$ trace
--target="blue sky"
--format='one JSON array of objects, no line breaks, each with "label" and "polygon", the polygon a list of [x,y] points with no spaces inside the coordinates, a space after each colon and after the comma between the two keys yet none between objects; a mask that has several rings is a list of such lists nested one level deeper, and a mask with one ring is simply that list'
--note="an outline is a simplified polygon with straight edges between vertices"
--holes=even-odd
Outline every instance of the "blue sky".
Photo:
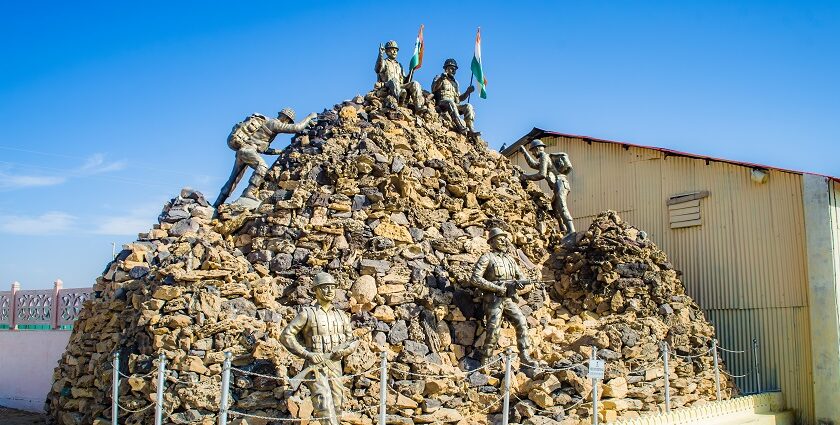
[{"label": "blue sky", "polygon": [[[836,2],[462,2],[321,2],[169,2],[1,3],[0,8],[0,243],[0,289],[17,280],[26,288],[48,288],[57,277],[68,287],[90,286],[111,256],[111,243],[127,243],[153,224],[163,204],[185,186],[197,188],[213,199],[229,173],[233,155],[224,142],[231,126],[252,112],[272,114],[289,104],[302,116],[371,89],[374,78],[372,70],[378,44],[394,38],[401,44],[400,60],[407,63],[419,24],[425,24],[426,57],[415,77],[427,88],[445,58],[454,57],[462,66],[458,77],[465,88],[476,26],[482,26],[484,67],[488,82],[488,100],[474,99],[478,127],[492,147],[512,142],[534,127],[840,176],[840,54],[840,3]],[[281,148],[288,139],[280,136],[274,145]]]}]

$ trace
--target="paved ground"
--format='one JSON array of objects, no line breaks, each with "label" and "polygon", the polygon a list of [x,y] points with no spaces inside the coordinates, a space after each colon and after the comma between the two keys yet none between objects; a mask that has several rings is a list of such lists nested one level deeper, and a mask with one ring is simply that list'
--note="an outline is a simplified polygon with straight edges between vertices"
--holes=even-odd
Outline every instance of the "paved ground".
[{"label": "paved ground", "polygon": [[26,412],[18,410],[0,407],[0,424],[5,425],[45,425],[45,420],[44,415],[36,413]]}]

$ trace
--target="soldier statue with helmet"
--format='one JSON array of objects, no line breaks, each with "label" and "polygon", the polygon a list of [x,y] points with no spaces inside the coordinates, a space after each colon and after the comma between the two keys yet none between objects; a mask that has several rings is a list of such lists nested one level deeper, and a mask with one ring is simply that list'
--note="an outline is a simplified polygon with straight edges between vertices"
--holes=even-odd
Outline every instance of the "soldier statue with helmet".
[{"label": "soldier statue with helmet", "polygon": [[412,80],[411,75],[405,76],[402,65],[397,60],[397,56],[399,48],[395,40],[391,40],[386,43],[384,47],[380,44],[379,49],[379,53],[375,66],[375,71],[377,75],[377,86],[384,86],[387,90],[389,95],[393,96],[399,103],[404,103],[410,100],[415,110],[418,111],[424,107],[422,89],[419,83]]},{"label": "soldier statue with helmet", "polygon": [[294,109],[284,108],[278,114],[277,119],[268,119],[262,114],[253,114],[243,121],[234,126],[228,138],[228,146],[236,152],[236,158],[229,178],[220,191],[219,195],[213,205],[217,208],[225,202],[243,176],[248,166],[254,170],[247,187],[241,196],[258,202],[257,190],[262,183],[268,167],[260,154],[279,155],[281,150],[270,148],[270,145],[278,133],[296,134],[304,131],[318,116],[314,113],[310,114],[300,123],[294,125],[295,115]]},{"label": "soldier statue with helmet", "polygon": [[325,272],[315,274],[313,282],[316,299],[315,305],[303,307],[281,334],[280,341],[290,352],[304,359],[304,368],[292,381],[294,387],[304,380],[310,391],[314,409],[314,415],[322,424],[339,425],[344,396],[342,379],[342,359],[358,348],[359,341],[353,337],[349,316],[344,312],[335,308],[332,304],[337,285],[333,276]]},{"label": "soldier statue with helmet", "polygon": [[528,353],[530,346],[528,331],[527,320],[518,305],[518,292],[532,285],[521,270],[513,256],[508,253],[511,243],[509,234],[500,228],[494,227],[489,232],[488,241],[491,247],[491,251],[482,255],[474,266],[471,278],[471,284],[482,291],[486,320],[485,326],[486,338],[484,344],[479,352],[479,360],[483,365],[487,364],[498,342],[501,323],[503,315],[512,321],[515,328],[520,361],[525,366],[537,367],[536,363]]},{"label": "soldier statue with helmet", "polygon": [[[455,77],[458,67],[457,62],[451,58],[445,61],[443,66],[444,72],[437,76],[433,79],[431,90],[434,95],[436,104],[440,111],[448,114],[457,127],[460,133],[464,133],[468,132],[476,134],[474,126],[475,113],[471,104],[460,104],[476,89],[471,84],[463,94],[459,90],[459,85]],[[463,115],[463,120],[459,116]]]},{"label": "soldier statue with helmet", "polygon": [[552,191],[552,209],[561,231],[567,236],[575,231],[573,220],[568,208],[567,196],[570,191],[570,187],[567,175],[571,172],[572,166],[568,154],[564,152],[554,153],[545,153],[545,145],[540,139],[534,139],[530,144],[529,148],[536,155],[536,159],[520,145],[520,150],[529,166],[537,170],[535,174],[522,174],[523,179],[534,181],[545,180]]}]

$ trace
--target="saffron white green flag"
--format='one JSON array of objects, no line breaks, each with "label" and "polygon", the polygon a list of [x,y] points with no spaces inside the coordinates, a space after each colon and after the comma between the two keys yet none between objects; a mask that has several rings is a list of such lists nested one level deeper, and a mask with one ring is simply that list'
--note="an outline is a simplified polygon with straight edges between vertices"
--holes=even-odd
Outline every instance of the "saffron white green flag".
[{"label": "saffron white green flag", "polygon": [[424,50],[423,30],[424,26],[421,25],[416,41],[414,48],[414,52],[411,58],[409,66],[409,70],[412,71],[420,68],[422,65]]},{"label": "saffron white green flag", "polygon": [[471,64],[471,70],[473,75],[477,81],[480,89],[480,98],[486,99],[487,95],[486,90],[487,81],[484,75],[481,59],[481,44],[480,27],[479,27],[476,35],[474,55]]}]

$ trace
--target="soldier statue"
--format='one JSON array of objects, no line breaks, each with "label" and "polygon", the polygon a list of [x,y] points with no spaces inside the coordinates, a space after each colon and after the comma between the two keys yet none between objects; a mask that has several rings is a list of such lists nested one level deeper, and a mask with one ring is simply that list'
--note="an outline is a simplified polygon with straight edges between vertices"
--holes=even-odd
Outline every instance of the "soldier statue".
[{"label": "soldier statue", "polygon": [[536,159],[520,145],[520,149],[530,167],[538,171],[532,174],[523,174],[523,179],[535,181],[545,180],[552,191],[552,209],[561,231],[567,236],[575,231],[573,220],[568,208],[567,196],[570,191],[570,187],[567,175],[573,169],[568,154],[563,152],[557,153],[545,153],[545,145],[540,139],[534,139],[529,146]]},{"label": "soldier statue", "polygon": [[254,114],[244,121],[236,125],[228,138],[228,145],[236,151],[236,158],[229,178],[220,191],[219,195],[214,203],[214,207],[218,207],[225,202],[241,179],[248,167],[254,169],[247,188],[242,192],[242,197],[256,201],[258,188],[262,182],[269,168],[260,154],[276,155],[280,154],[281,150],[270,148],[270,144],[279,133],[295,134],[304,131],[313,121],[318,116],[314,113],[310,114],[300,123],[294,125],[295,115],[294,109],[284,108],[278,114],[277,119],[269,119],[259,114]]},{"label": "soldier statue", "polygon": [[[474,125],[475,113],[471,104],[460,104],[476,89],[471,84],[464,93],[460,93],[458,83],[455,79],[455,75],[458,68],[457,62],[451,58],[445,61],[443,66],[444,72],[434,78],[432,85],[432,90],[437,106],[441,112],[449,114],[451,118],[461,133],[469,132],[475,134]],[[463,121],[459,114],[463,114]]]},{"label": "soldier statue", "polygon": [[417,82],[412,80],[411,74],[407,77],[404,73],[402,65],[397,61],[397,54],[399,50],[396,41],[392,40],[386,43],[384,47],[380,44],[379,49],[379,54],[375,66],[375,71],[377,75],[377,84],[380,84],[388,90],[389,95],[393,96],[400,103],[404,103],[410,99],[416,112],[423,108],[423,99],[421,85]]},{"label": "soldier statue", "polygon": [[475,265],[471,277],[472,284],[484,293],[483,298],[486,317],[486,338],[484,344],[479,353],[479,360],[483,366],[487,364],[498,341],[501,322],[504,315],[513,322],[516,332],[520,361],[524,365],[533,367],[537,365],[528,353],[530,345],[526,318],[518,306],[518,291],[530,285],[514,258],[507,253],[511,245],[509,234],[500,228],[494,227],[489,232],[489,243],[491,247],[491,252],[483,254]]},{"label": "soldier statue", "polygon": [[[305,379],[311,394],[315,417],[319,419],[323,424],[338,425],[344,397],[342,379],[342,359],[354,351],[359,346],[359,341],[353,338],[349,317],[346,313],[333,307],[332,303],[336,290],[336,282],[329,273],[321,272],[316,274],[313,284],[317,301],[315,305],[304,307],[282,332],[280,341],[292,353],[305,359],[304,369],[294,378],[299,381]],[[314,378],[306,378],[311,374]]]}]

